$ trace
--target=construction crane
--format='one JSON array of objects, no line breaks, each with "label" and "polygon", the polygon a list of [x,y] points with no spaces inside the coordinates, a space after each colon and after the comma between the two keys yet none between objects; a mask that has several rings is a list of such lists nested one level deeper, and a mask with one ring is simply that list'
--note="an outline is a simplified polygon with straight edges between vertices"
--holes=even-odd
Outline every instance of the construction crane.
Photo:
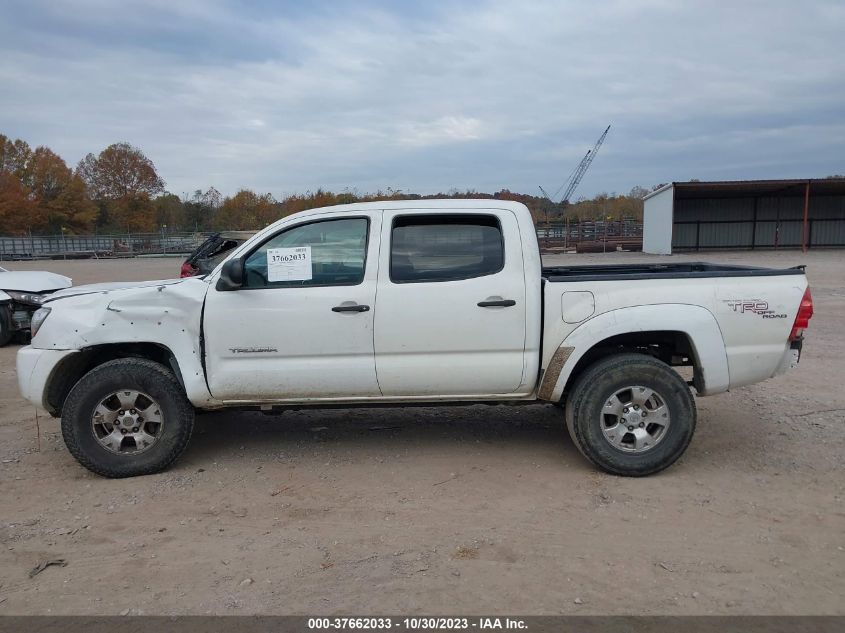
[{"label": "construction crane", "polygon": [[565,187],[565,191],[560,201],[565,206],[569,201],[572,195],[597,154],[607,135],[611,127],[609,124],[592,149],[587,151],[584,157],[561,187],[555,192],[554,196],[550,196],[541,186],[540,189],[544,196],[553,203],[555,198]]}]

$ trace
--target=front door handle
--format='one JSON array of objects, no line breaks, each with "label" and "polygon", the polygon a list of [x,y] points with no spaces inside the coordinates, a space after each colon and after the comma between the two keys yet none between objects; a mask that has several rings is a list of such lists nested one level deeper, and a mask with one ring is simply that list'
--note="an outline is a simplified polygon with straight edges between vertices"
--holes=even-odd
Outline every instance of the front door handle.
[{"label": "front door handle", "polygon": [[482,301],[477,304],[480,307],[511,307],[516,305],[516,301],[508,299],[501,299],[499,300],[488,300]]},{"label": "front door handle", "polygon": [[366,312],[370,310],[370,306],[366,305],[356,304],[350,305],[343,305],[332,307],[332,312]]}]

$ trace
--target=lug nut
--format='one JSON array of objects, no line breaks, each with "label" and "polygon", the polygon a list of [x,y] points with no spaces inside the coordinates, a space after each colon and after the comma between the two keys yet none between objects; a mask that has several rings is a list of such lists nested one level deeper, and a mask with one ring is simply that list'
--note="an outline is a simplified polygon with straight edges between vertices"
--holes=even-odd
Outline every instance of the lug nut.
[{"label": "lug nut", "polygon": [[627,427],[629,431],[633,431],[634,430],[634,426],[632,425],[630,425]]},{"label": "lug nut", "polygon": [[119,410],[118,414],[122,416],[125,414],[125,411],[121,409],[122,410]]},{"label": "lug nut", "polygon": [[623,411],[625,414],[629,413],[629,407],[628,409],[627,407],[623,409]]},{"label": "lug nut", "polygon": [[130,410],[130,413],[134,415],[136,412],[136,411],[134,408]]},{"label": "lug nut", "polygon": [[641,414],[642,417],[646,417],[648,414],[648,412],[644,410],[643,410]]},{"label": "lug nut", "polygon": [[640,428],[643,428],[644,427],[644,423],[641,422],[639,425]]},{"label": "lug nut", "polygon": [[124,434],[124,436],[127,432],[127,430],[125,429],[121,429],[121,434]]},{"label": "lug nut", "polygon": [[[133,433],[137,433],[139,429],[137,428],[139,427],[135,427],[132,429]],[[642,425],[643,424],[639,425],[642,426]]]}]

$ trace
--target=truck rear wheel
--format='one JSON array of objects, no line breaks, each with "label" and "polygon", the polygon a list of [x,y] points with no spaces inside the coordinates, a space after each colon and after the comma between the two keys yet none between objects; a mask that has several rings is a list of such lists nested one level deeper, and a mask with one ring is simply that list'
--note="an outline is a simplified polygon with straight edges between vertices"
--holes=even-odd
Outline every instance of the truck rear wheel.
[{"label": "truck rear wheel", "polygon": [[671,367],[652,357],[640,354],[619,354],[596,362],[577,378],[566,404],[566,420],[569,433],[578,450],[594,464],[609,473],[624,476],[647,476],[671,466],[685,451],[693,436],[696,423],[696,409],[693,397],[687,384]]},{"label": "truck rear wheel", "polygon": [[71,454],[86,468],[105,477],[118,478],[149,474],[164,470],[183,453],[190,438],[194,420],[193,408],[172,372],[160,364],[146,359],[124,358],[105,363],[90,371],[73,387],[63,407],[61,424],[64,440]]}]

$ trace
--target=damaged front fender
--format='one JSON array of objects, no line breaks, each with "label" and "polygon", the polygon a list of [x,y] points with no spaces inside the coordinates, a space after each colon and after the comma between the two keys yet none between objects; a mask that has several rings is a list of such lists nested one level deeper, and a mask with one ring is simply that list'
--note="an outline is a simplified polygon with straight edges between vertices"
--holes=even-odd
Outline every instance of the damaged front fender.
[{"label": "damaged front fender", "polygon": [[202,279],[190,278],[175,283],[169,282],[117,289],[77,288],[78,294],[55,298],[48,304],[52,311],[31,343],[35,348],[58,350],[85,350],[107,345],[155,344],[169,350],[177,363],[188,398],[197,407],[207,407],[215,404],[206,384],[202,358],[201,333],[202,310],[208,286]]}]

